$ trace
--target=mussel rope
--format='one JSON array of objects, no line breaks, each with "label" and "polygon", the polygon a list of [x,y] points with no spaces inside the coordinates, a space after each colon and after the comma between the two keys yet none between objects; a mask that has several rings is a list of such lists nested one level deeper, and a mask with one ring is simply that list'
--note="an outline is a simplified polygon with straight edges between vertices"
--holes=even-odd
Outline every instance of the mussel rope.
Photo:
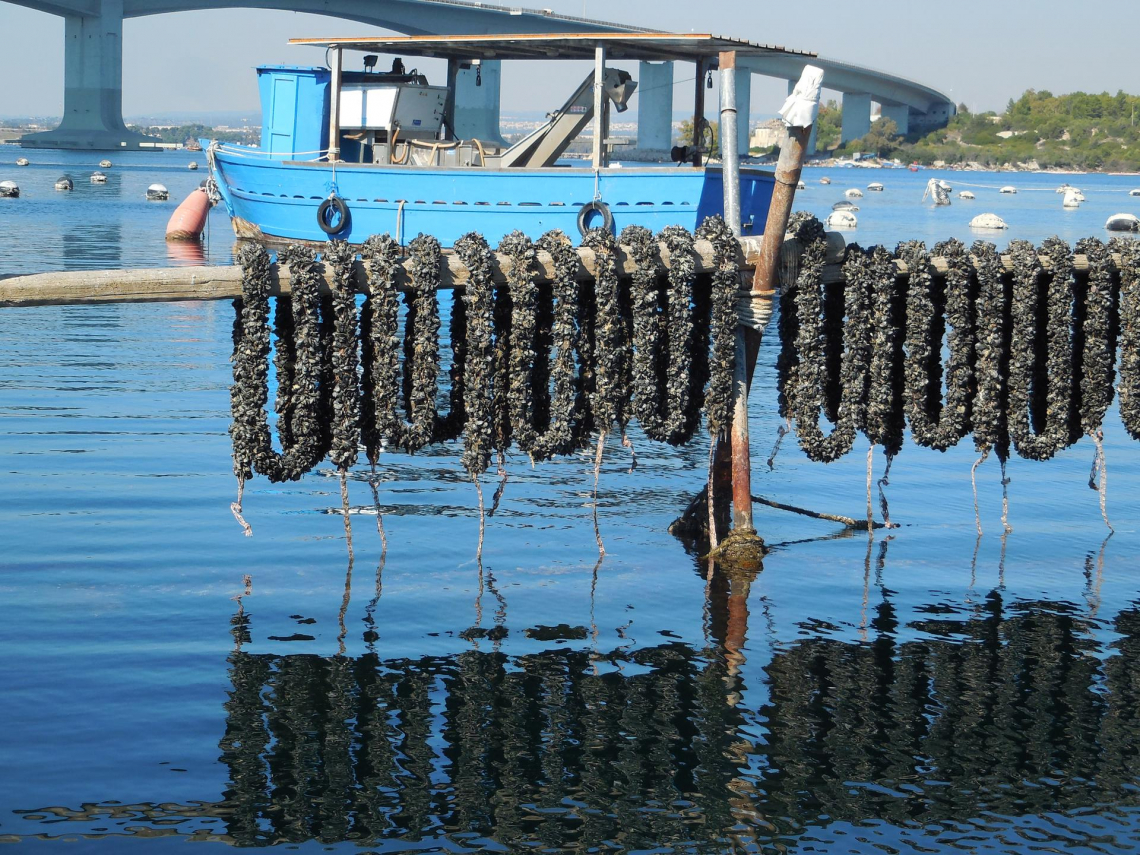
[{"label": "mussel rope", "polygon": [[696,277],[696,257],[691,234],[681,226],[667,226],[659,233],[657,240],[665,244],[670,258],[667,298],[668,322],[667,336],[669,352],[667,362],[662,361],[660,369],[666,372],[665,380],[668,434],[665,441],[676,446],[689,442],[699,422],[700,403],[694,404],[694,367],[693,353],[695,320],[694,315],[694,289]]},{"label": "mussel rope", "polygon": [[864,433],[873,445],[881,445],[889,462],[902,447],[905,423],[903,405],[903,332],[905,328],[903,321],[902,293],[891,254],[880,245],[870,252],[864,272],[869,280],[867,286],[871,295],[870,340],[871,351],[868,375],[867,398],[864,416]]},{"label": "mussel rope", "polygon": [[650,439],[663,441],[665,432],[657,370],[663,347],[663,334],[660,311],[660,297],[658,281],[657,245],[651,232],[643,226],[631,225],[623,229],[619,236],[619,244],[628,247],[635,266],[630,283],[633,326],[633,349],[631,371],[633,413]]},{"label": "mussel rope", "polygon": [[447,416],[438,416],[433,441],[439,442],[457,439],[462,435],[466,422],[466,400],[465,365],[467,349],[467,318],[466,303],[462,291],[456,288],[453,293],[449,324],[449,334],[451,354],[451,361],[448,373],[450,383],[449,390],[449,408]]},{"label": "mussel rope", "polygon": [[536,356],[535,347],[538,290],[536,285],[535,264],[536,254],[532,241],[520,231],[514,231],[502,239],[497,250],[510,260],[507,281],[511,301],[510,344],[508,397],[511,431],[514,441],[524,453],[530,454],[536,437],[534,380]]},{"label": "mussel rope", "polygon": [[942,294],[946,325],[950,326],[947,335],[948,359],[944,372],[946,392],[937,420],[931,423],[927,433],[931,447],[943,451],[956,444],[970,432],[973,397],[976,389],[974,367],[976,334],[974,325],[975,299],[968,254],[964,245],[955,238],[934,245],[934,254],[945,259],[947,267]]},{"label": "mussel rope", "polygon": [[617,244],[611,232],[600,227],[588,230],[581,245],[594,253],[596,269],[595,276],[595,338],[593,351],[594,371],[594,388],[591,405],[595,426],[604,436],[615,424],[624,432],[629,416],[626,407],[630,368],[629,363],[630,342],[627,326],[623,316],[617,271]]},{"label": "mussel rope", "polygon": [[1004,406],[1005,390],[1004,386],[1006,345],[1009,327],[1007,300],[1002,276],[1003,270],[994,245],[984,241],[976,241],[971,248],[978,285],[975,368],[977,387],[973,410],[973,436],[976,450],[985,454],[994,449],[1002,461],[1008,457],[1008,434]]},{"label": "mussel rope", "polygon": [[551,389],[548,427],[537,432],[532,444],[531,459],[537,461],[546,460],[557,454],[566,454],[575,447],[574,424],[582,418],[578,410],[578,363],[580,344],[578,328],[579,300],[579,288],[577,278],[579,263],[577,252],[567,237],[559,230],[550,230],[536,242],[537,248],[550,254],[554,265],[554,280],[552,291],[555,302],[550,338],[553,351],[549,363],[549,381]]},{"label": "mussel rope", "polygon": [[834,429],[827,437],[823,435],[819,422],[823,401],[823,383],[826,373],[826,355],[821,311],[823,286],[822,281],[823,254],[808,249],[802,262],[796,297],[798,330],[796,344],[799,361],[795,371],[795,388],[789,399],[789,411],[794,421],[799,444],[810,459],[817,462],[832,462],[848,452],[863,421],[867,369],[870,357],[869,329],[870,309],[868,294],[857,270],[867,261],[863,251],[856,245],[851,245],[844,267],[846,279],[844,292],[847,321],[844,327],[844,354],[841,377],[842,396]]},{"label": "mussel rope", "polygon": [[[1072,378],[1072,315],[1073,297],[1072,264],[1068,245],[1053,237],[1042,245],[1042,250],[1053,262],[1046,298],[1045,329],[1041,329],[1038,320],[1039,290],[1042,274],[1037,252],[1031,243],[1019,240],[1011,242],[1008,252],[1014,264],[1013,288],[1010,309],[1012,324],[1010,364],[1008,376],[1008,425],[1010,436],[1019,455],[1031,460],[1048,460],[1069,443],[1069,420]],[[1030,387],[1034,373],[1035,343],[1042,335],[1046,339],[1047,413],[1043,431],[1033,434],[1029,417]]]},{"label": "mussel rope", "polygon": [[360,392],[357,335],[358,322],[352,269],[357,254],[345,241],[329,241],[324,253],[324,258],[331,268],[330,286],[333,309],[332,361],[333,385],[331,400],[332,415],[330,457],[338,471],[342,504],[343,520],[350,559],[353,553],[349,498],[347,486],[347,471],[357,462],[361,437],[360,426]]},{"label": "mussel rope", "polygon": [[1130,239],[1114,239],[1115,249],[1121,254],[1120,275],[1120,364],[1117,388],[1121,419],[1126,430],[1133,439],[1140,440],[1140,244]]},{"label": "mussel rope", "polygon": [[695,237],[711,242],[713,249],[713,270],[711,278],[711,317],[710,326],[711,348],[709,381],[704,403],[710,435],[726,437],[731,422],[733,402],[733,380],[736,350],[735,338],[737,325],[736,300],[739,277],[738,255],[739,247],[737,240],[720,216],[707,217],[698,229]]},{"label": "mussel rope", "polygon": [[276,341],[274,359],[277,388],[275,399],[276,425],[279,443],[283,451],[287,451],[294,443],[291,425],[293,410],[293,401],[296,345],[294,331],[291,300],[279,297],[275,300],[274,319],[274,336]]},{"label": "mussel rope", "polygon": [[371,428],[362,431],[368,458],[375,465],[382,445],[390,441],[400,423],[397,413],[398,396],[401,383],[398,294],[396,286],[401,247],[389,234],[369,237],[361,249],[369,273],[369,296],[366,302],[365,312],[368,341],[363,350],[365,357],[364,371],[369,375],[365,387],[372,391],[372,400],[363,407],[374,414]]},{"label": "mussel rope", "polygon": [[1111,257],[1105,244],[1093,237],[1077,242],[1074,251],[1087,257],[1089,268],[1084,304],[1083,339],[1083,352],[1080,381],[1079,425],[1082,433],[1093,436],[1100,428],[1113,396],[1115,349],[1112,339],[1111,320],[1115,301]]},{"label": "mussel rope", "polygon": [[493,253],[482,235],[473,231],[461,237],[454,245],[455,252],[470,273],[464,295],[466,318],[466,358],[464,366],[466,421],[462,462],[469,475],[476,480],[488,467],[492,445],[491,411],[494,358],[493,325],[494,292],[493,277]]}]

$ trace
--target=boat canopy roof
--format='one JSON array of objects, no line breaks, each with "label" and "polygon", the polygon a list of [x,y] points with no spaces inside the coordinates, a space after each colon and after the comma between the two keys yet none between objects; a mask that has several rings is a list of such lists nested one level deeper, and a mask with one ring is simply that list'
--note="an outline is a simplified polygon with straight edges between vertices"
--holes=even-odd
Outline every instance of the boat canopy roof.
[{"label": "boat canopy roof", "polygon": [[569,34],[538,34],[384,36],[289,39],[289,44],[416,56],[469,60],[490,59],[564,59],[585,60],[594,58],[596,48],[604,47],[608,57],[615,60],[626,59],[652,61],[695,61],[713,57],[722,52],[734,51],[740,57],[782,55],[814,57],[813,53],[708,34],[642,33],[591,33]]}]

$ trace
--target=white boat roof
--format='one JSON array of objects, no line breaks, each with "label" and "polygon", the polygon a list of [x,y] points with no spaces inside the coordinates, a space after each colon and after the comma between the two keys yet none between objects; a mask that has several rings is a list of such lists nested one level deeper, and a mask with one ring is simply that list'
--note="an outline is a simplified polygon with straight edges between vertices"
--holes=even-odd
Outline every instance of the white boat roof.
[{"label": "white boat roof", "polygon": [[550,34],[440,35],[311,38],[290,39],[289,44],[416,56],[464,59],[593,59],[596,47],[605,47],[608,58],[654,61],[707,59],[723,52],[735,51],[741,57],[754,56],[793,55],[807,58],[816,57],[813,53],[708,34],[646,33],[590,33],[572,34],[554,33]]}]

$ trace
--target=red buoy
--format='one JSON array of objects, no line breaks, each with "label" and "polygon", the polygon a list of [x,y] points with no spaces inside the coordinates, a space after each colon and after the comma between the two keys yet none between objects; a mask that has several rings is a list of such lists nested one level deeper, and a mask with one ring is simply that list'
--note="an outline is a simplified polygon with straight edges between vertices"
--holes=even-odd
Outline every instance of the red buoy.
[{"label": "red buoy", "polygon": [[205,188],[199,187],[194,190],[177,208],[172,215],[166,228],[165,240],[170,241],[195,241],[200,240],[210,208],[210,201]]}]

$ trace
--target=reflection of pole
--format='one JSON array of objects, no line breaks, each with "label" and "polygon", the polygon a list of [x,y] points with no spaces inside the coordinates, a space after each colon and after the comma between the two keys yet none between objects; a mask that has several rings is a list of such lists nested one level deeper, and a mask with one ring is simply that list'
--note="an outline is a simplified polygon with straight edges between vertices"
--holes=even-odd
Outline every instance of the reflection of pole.
[{"label": "reflection of pole", "polygon": [[[734,678],[738,676],[746,660],[743,651],[746,644],[749,614],[747,602],[750,589],[750,578],[742,575],[733,575],[730,579],[730,585],[727,605],[728,609],[728,620],[725,644],[725,655],[729,677]],[[731,697],[729,703],[734,703]]]}]

